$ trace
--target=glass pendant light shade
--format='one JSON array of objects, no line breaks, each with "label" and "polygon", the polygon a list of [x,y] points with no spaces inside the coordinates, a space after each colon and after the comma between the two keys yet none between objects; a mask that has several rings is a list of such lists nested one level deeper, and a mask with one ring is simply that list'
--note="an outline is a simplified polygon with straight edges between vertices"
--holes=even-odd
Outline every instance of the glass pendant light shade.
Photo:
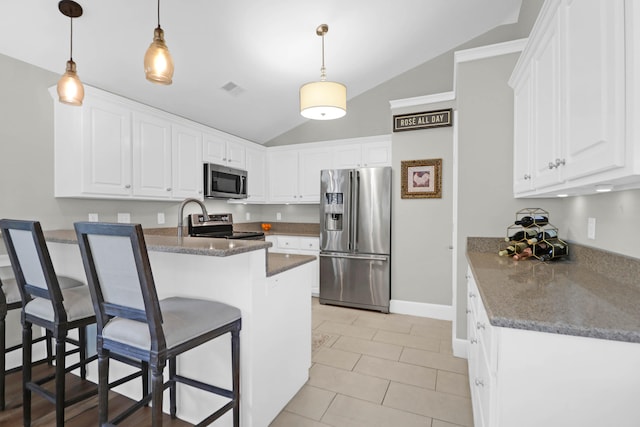
[{"label": "glass pendant light shade", "polygon": [[158,26],[154,31],[154,38],[147,51],[144,58],[144,66],[146,79],[154,83],[167,85],[171,85],[174,69],[174,65],[173,60],[165,43],[164,38],[164,31]]},{"label": "glass pendant light shade", "polygon": [[346,86],[340,83],[327,81],[318,81],[305,84],[300,89],[300,105],[301,115],[306,118],[317,120],[331,120],[340,118],[346,115]]},{"label": "glass pendant light shade", "polygon": [[62,75],[57,84],[57,92],[59,97],[59,101],[63,103],[75,106],[81,106],[84,98],[84,88],[77,74],[75,61],[69,59],[66,64],[66,72]]}]

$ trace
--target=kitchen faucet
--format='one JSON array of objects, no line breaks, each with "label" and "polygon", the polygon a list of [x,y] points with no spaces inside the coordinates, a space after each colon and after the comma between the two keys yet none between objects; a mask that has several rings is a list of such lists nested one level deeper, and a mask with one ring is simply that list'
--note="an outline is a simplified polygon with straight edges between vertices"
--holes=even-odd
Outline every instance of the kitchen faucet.
[{"label": "kitchen faucet", "polygon": [[203,215],[205,221],[209,221],[209,217],[207,212],[206,207],[203,202],[197,199],[193,198],[187,198],[181,202],[178,215],[179,215],[177,228],[178,238],[182,238],[183,234],[183,213],[185,205],[190,202],[194,202],[200,205]]}]

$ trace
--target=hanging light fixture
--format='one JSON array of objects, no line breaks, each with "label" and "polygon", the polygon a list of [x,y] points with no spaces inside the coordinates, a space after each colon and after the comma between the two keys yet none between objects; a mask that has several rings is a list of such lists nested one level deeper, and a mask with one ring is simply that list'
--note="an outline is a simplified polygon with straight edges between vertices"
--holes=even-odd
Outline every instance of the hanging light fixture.
[{"label": "hanging light fixture", "polygon": [[308,83],[304,85],[300,88],[300,111],[302,116],[310,119],[319,120],[330,120],[343,117],[346,113],[346,86],[336,82],[326,81],[326,72],[324,60],[324,37],[328,30],[328,24],[322,24],[315,29],[317,35],[322,37],[322,56],[321,77],[320,81]]},{"label": "hanging light fixture", "polygon": [[165,43],[164,36],[164,32],[161,28],[160,23],[160,0],[158,0],[158,26],[155,28],[153,41],[147,50],[144,59],[144,66],[146,79],[154,83],[167,85],[171,85],[174,69],[173,60]]},{"label": "hanging light fixture", "polygon": [[58,7],[61,13],[70,18],[71,25],[70,38],[70,58],[66,64],[66,70],[57,83],[57,91],[60,102],[71,105],[78,106],[82,105],[84,97],[84,89],[76,71],[76,65],[72,58],[73,44],[73,19],[81,16],[83,12],[82,7],[77,3],[71,0],[63,0],[59,2]]}]

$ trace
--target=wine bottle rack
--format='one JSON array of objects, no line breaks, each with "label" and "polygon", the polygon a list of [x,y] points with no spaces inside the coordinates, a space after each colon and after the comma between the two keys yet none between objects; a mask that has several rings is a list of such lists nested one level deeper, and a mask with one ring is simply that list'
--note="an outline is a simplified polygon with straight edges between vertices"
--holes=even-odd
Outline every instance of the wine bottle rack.
[{"label": "wine bottle rack", "polygon": [[[505,239],[505,243],[501,244],[500,250],[505,250],[510,246],[516,243],[525,242],[533,238],[542,234],[543,238],[534,243],[537,244],[549,245],[551,248],[551,259],[563,256],[568,256],[569,252],[569,245],[563,240],[559,238],[558,228],[551,223],[548,211],[538,208],[525,208],[516,212],[514,223],[507,227]],[[534,223],[530,226],[526,227],[522,225],[515,224],[515,222],[521,221],[524,217],[530,217],[535,218],[540,216],[546,217],[547,221],[540,224]],[[564,246],[565,250],[562,254],[556,252],[557,244]],[[543,261],[542,256],[533,249],[533,257]],[[554,237],[546,237],[549,235]]]}]

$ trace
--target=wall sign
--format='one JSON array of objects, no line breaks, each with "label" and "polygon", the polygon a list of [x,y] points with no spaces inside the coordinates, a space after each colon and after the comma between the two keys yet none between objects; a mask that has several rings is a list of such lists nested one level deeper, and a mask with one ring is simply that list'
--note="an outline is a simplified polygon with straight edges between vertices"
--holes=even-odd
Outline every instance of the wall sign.
[{"label": "wall sign", "polygon": [[433,111],[400,115],[393,115],[393,131],[395,132],[428,128],[443,127],[452,126],[452,109],[447,109],[443,110]]}]

